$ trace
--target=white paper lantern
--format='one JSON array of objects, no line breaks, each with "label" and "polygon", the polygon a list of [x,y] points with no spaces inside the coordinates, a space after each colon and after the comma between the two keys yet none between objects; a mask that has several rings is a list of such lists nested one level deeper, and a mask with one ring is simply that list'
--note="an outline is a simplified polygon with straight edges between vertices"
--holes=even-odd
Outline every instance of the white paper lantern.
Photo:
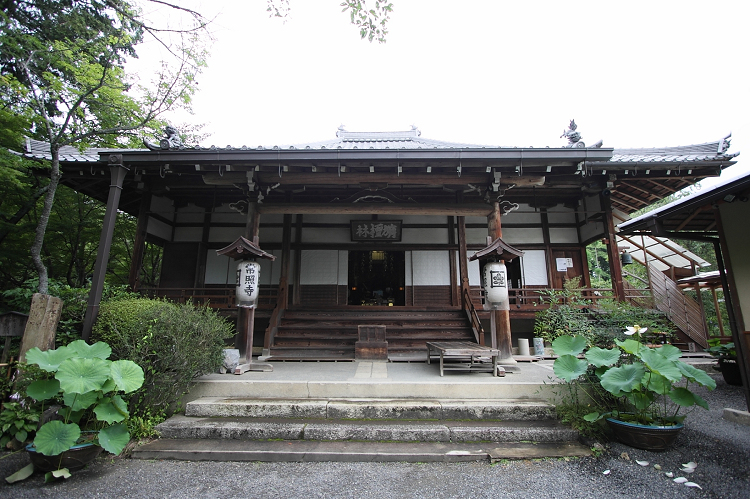
[{"label": "white paper lantern", "polygon": [[259,288],[260,264],[252,261],[243,261],[238,264],[237,269],[236,294],[238,306],[251,308],[255,307],[259,292]]},{"label": "white paper lantern", "polygon": [[490,309],[501,309],[501,305],[508,305],[508,289],[507,270],[505,264],[497,262],[489,262],[484,266],[483,285],[485,292],[485,300]]}]

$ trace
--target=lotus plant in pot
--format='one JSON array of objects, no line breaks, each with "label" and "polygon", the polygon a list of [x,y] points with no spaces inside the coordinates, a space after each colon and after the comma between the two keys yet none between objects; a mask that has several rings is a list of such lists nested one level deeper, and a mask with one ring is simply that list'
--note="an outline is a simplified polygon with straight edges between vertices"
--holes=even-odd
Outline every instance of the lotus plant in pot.
[{"label": "lotus plant in pot", "polygon": [[144,373],[140,366],[129,360],[108,361],[112,349],[102,341],[89,346],[85,341],[79,340],[57,349],[44,351],[37,348],[30,349],[26,355],[27,363],[34,364],[50,375],[45,379],[38,379],[29,384],[26,391],[28,396],[40,402],[49,404],[54,413],[51,419],[40,426],[32,444],[26,447],[34,468],[21,470],[27,477],[36,469],[48,472],[46,480],[69,476],[69,470],[82,467],[104,450],[118,455],[131,439],[125,421],[129,415],[123,395],[136,391],[144,382]]},{"label": "lotus plant in pot", "polygon": [[723,378],[727,384],[738,386],[742,386],[742,380],[738,362],[737,361],[737,354],[735,346],[733,342],[722,344],[718,338],[709,340],[710,347],[705,350],[717,359],[717,365],[713,367],[722,373]]},{"label": "lotus plant in pot", "polygon": [[592,402],[601,409],[585,415],[584,419],[592,423],[605,419],[619,441],[633,447],[649,450],[663,450],[672,445],[682,427],[686,415],[680,411],[698,406],[709,409],[705,400],[689,389],[693,384],[714,389],[716,382],[705,372],[680,360],[681,351],[672,345],[648,346],[642,341],[642,334],[647,330],[636,325],[625,330],[626,340],[615,340],[614,348],[588,347],[586,339],[581,336],[563,336],[553,341],[553,350],[558,357],[553,366],[555,375],[569,383],[581,383]]}]

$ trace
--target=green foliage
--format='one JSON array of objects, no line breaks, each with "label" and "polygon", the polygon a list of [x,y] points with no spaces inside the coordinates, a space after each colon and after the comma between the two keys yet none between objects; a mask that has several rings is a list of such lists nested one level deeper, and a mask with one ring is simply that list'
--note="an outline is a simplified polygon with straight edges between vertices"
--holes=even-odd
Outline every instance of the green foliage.
[{"label": "green foliage", "polygon": [[193,380],[200,375],[216,371],[221,364],[223,357],[224,340],[234,335],[233,326],[208,307],[189,304],[176,304],[168,301],[139,298],[107,301],[101,304],[98,318],[92,333],[93,337],[104,340],[112,346],[114,358],[131,360],[143,367],[145,374],[144,386],[131,396],[129,405],[131,413],[147,420],[150,414],[166,414],[170,409],[189,388]]},{"label": "green foliage", "polygon": [[7,402],[3,404],[3,409],[0,415],[0,448],[18,449],[22,447],[26,442],[34,437],[41,413],[39,409],[33,406],[29,407],[25,407],[17,402]]},{"label": "green foliage", "polygon": [[43,351],[37,348],[30,349],[27,353],[27,362],[37,366],[42,370],[54,375],[54,379],[49,378],[32,381],[26,389],[26,394],[40,402],[50,400],[58,402],[62,400],[63,407],[56,412],[64,419],[48,421],[39,428],[34,439],[34,445],[37,452],[48,456],[57,455],[79,443],[83,429],[97,432],[93,440],[110,453],[119,454],[130,439],[126,426],[122,422],[129,416],[126,405],[121,396],[136,391],[142,384],[144,378],[142,368],[130,361],[108,361],[111,351],[109,346],[101,342],[90,345],[80,339],[68,345],[52,350]]},{"label": "green foliage", "polygon": [[549,304],[548,308],[540,310],[535,313],[534,336],[543,338],[546,342],[552,342],[557,338],[564,335],[582,335],[587,338],[591,337],[594,332],[594,328],[589,316],[590,301],[583,299],[578,280],[567,280],[562,290],[549,289],[541,291],[544,301]]},{"label": "green foliage", "polygon": [[[585,420],[594,423],[606,417],[613,417],[645,425],[671,425],[682,421],[685,416],[679,414],[681,408],[699,406],[708,409],[705,401],[689,389],[691,382],[714,390],[716,382],[703,371],[680,361],[681,351],[672,345],[664,345],[654,349],[643,342],[646,329],[638,325],[628,327],[624,334],[630,337],[625,340],[615,340],[616,348],[606,350],[595,346],[586,352],[585,360],[575,358],[584,350],[577,347],[586,341],[583,337],[571,338],[559,338],[553,345],[556,354],[561,355],[554,363],[554,372],[577,394],[580,386],[587,387],[588,406],[595,410],[583,416]],[[576,404],[580,403],[578,398],[573,398]]]},{"label": "green foliage", "polygon": [[167,419],[166,415],[164,411],[147,409],[140,415],[133,415],[127,420],[127,425],[132,438],[136,440],[158,437],[159,435],[155,427]]},{"label": "green foliage", "polygon": [[735,346],[733,342],[730,342],[725,344],[721,344],[721,340],[717,338],[708,340],[710,347],[705,351],[718,359],[737,360],[737,354]]},{"label": "green foliage", "polygon": [[375,38],[381,43],[385,43],[387,32],[386,26],[394,5],[386,0],[374,0],[374,6],[371,1],[370,7],[366,4],[366,0],[345,0],[340,4],[343,12],[349,11],[351,23],[360,29],[360,35],[362,39],[367,38],[371,43]]}]

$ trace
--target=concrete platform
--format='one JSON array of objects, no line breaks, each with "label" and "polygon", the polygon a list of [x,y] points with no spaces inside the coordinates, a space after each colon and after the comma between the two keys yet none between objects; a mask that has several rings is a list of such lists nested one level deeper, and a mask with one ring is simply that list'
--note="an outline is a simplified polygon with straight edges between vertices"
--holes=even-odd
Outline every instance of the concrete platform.
[{"label": "concrete platform", "polygon": [[505,377],[495,377],[490,373],[451,371],[440,377],[438,364],[374,362],[272,362],[273,372],[248,372],[242,375],[224,374],[213,374],[201,377],[183,400],[186,403],[201,397],[231,397],[309,399],[352,398],[442,398],[446,399],[531,398],[542,398],[550,400],[554,397],[554,374],[552,370],[552,360],[543,360],[536,362],[519,364],[516,371],[509,371]]}]

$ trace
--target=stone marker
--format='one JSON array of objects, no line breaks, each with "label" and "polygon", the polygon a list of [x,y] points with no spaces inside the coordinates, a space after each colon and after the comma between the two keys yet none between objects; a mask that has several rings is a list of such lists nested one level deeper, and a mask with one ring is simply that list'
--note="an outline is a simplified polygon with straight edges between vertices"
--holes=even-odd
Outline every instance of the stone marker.
[{"label": "stone marker", "polygon": [[233,373],[235,369],[240,363],[240,353],[239,349],[228,348],[223,350],[223,363],[219,370],[220,374]]},{"label": "stone marker", "polygon": [[25,362],[25,355],[28,350],[35,347],[45,350],[54,348],[56,329],[60,319],[63,303],[60,298],[49,295],[36,293],[33,295],[28,320],[24,332],[22,340],[19,358],[19,362]]}]

